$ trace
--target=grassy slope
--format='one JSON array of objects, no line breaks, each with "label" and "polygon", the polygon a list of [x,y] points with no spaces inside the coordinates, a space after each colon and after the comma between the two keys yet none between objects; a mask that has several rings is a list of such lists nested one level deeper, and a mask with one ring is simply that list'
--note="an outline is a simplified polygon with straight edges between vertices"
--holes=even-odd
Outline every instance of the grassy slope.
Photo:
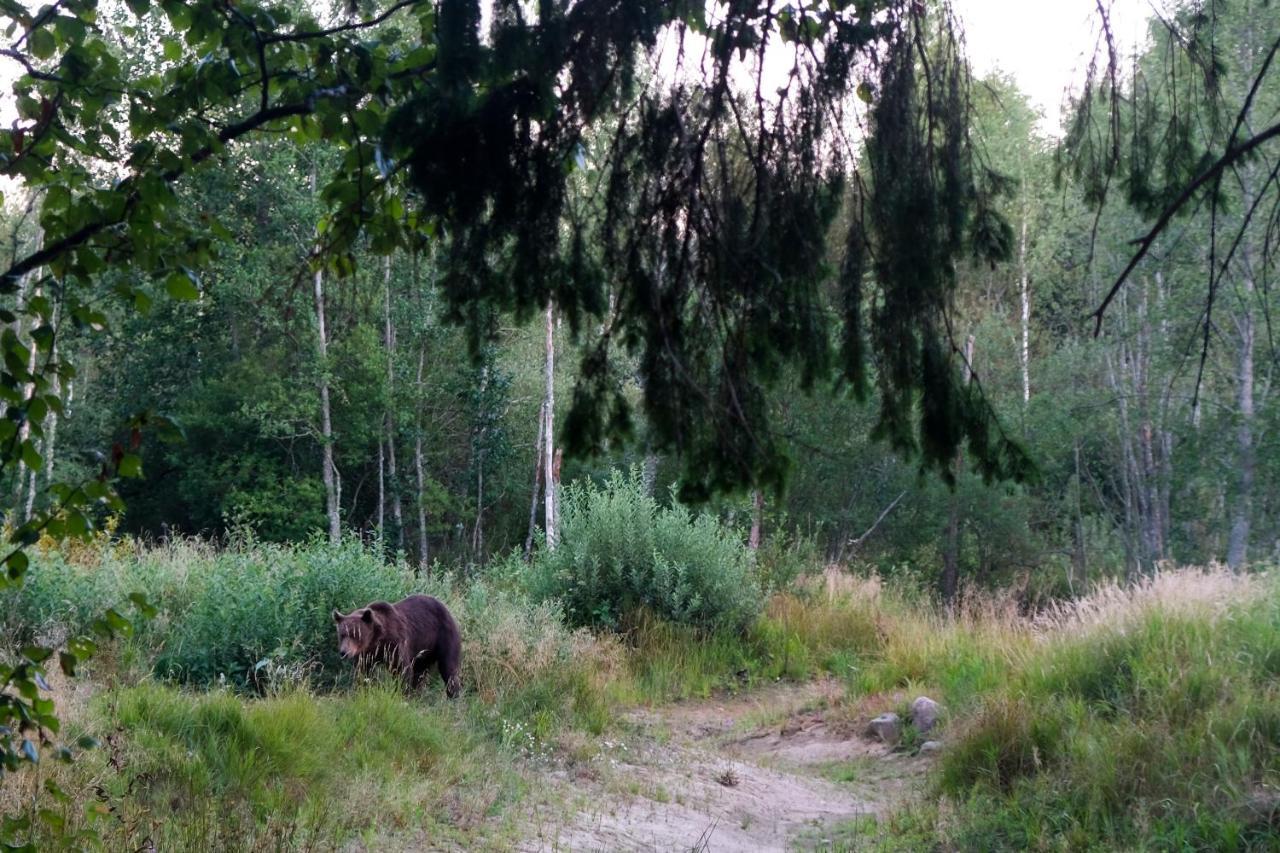
[{"label": "grassy slope", "polygon": [[[935,795],[890,817],[879,835],[858,827],[859,846],[960,848],[1268,849],[1276,835],[1280,761],[1280,593],[1272,580],[1185,571],[1128,592],[1111,588],[1031,623],[997,600],[971,601],[952,619],[843,573],[829,573],[771,601],[767,613],[746,636],[704,636],[642,618],[627,626],[626,643],[563,629],[554,612],[485,586],[447,590],[467,630],[467,697],[449,704],[437,694],[405,699],[392,685],[350,686],[314,693],[286,659],[273,666],[264,698],[155,683],[144,669],[165,653],[159,632],[144,632],[99,666],[95,695],[74,716],[107,743],[72,768],[47,769],[79,800],[54,810],[73,825],[83,825],[85,806],[105,812],[94,824],[111,850],[151,839],[161,848],[327,848],[349,837],[450,840],[462,846],[506,847],[519,832],[520,806],[541,796],[536,772],[572,730],[594,736],[611,729],[617,710],[638,703],[659,703],[753,681],[832,673],[848,685],[847,714],[864,714],[869,694],[902,698],[925,692],[946,703],[949,717]],[[188,573],[157,565],[153,554],[147,576],[162,599],[190,600],[193,590],[164,580]],[[0,791],[6,809],[25,800],[34,778]]]}]

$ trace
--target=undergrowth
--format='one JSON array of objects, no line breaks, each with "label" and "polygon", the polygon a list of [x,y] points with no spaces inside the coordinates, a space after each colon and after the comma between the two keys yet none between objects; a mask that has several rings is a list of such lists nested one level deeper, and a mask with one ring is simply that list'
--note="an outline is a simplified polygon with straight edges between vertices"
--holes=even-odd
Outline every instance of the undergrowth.
[{"label": "undergrowth", "polygon": [[[148,549],[114,546],[89,555],[40,554],[26,586],[0,617],[11,637],[58,636],[133,589],[146,589],[161,615],[132,636],[107,646],[83,686],[53,685],[71,723],[104,743],[75,765],[10,777],[0,789],[2,812],[96,831],[109,849],[328,849],[348,842],[510,847],[520,811],[510,806],[541,795],[536,766],[555,761],[563,737],[605,734],[625,708],[741,690],[776,680],[836,679],[845,695],[824,711],[830,722],[864,722],[869,708],[899,708],[922,692],[944,703],[943,751],[929,796],[871,824],[848,827],[856,847],[979,849],[1277,849],[1280,806],[1280,585],[1266,577],[1188,570],[1163,574],[1133,589],[1110,586],[1028,618],[1011,597],[968,597],[946,614],[912,593],[834,567],[799,577],[770,596],[757,616],[737,630],[676,623],[647,606],[630,609],[607,631],[572,628],[559,602],[530,592],[522,563],[510,562],[465,583],[441,573],[430,579],[384,564],[357,544],[280,547],[246,543],[217,550],[195,541]],[[386,675],[356,678],[334,658],[328,611],[426,591],[446,601],[464,629],[464,697],[446,702],[438,682],[409,697]],[[38,794],[48,779],[73,795],[65,804]]]}]

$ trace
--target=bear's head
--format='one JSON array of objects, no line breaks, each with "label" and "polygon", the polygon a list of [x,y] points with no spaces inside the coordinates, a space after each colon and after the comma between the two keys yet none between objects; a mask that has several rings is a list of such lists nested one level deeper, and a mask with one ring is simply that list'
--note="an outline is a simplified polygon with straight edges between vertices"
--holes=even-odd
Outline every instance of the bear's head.
[{"label": "bear's head", "polygon": [[335,608],[332,615],[336,626],[339,644],[339,652],[343,658],[357,658],[368,654],[374,650],[383,632],[382,619],[369,607],[363,607],[344,615]]}]

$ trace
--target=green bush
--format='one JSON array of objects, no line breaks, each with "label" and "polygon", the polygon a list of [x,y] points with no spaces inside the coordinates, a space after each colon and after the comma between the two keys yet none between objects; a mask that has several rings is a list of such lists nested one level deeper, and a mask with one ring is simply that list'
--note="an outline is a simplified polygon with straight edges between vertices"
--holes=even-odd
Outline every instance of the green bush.
[{"label": "green bush", "polygon": [[157,618],[141,625],[127,646],[153,665],[156,674],[184,682],[203,684],[225,680],[237,686],[262,686],[272,675],[309,673],[326,682],[347,671],[336,654],[330,611],[334,608],[349,609],[377,599],[397,600],[422,585],[411,573],[385,564],[375,553],[353,540],[334,547],[319,543],[288,546],[246,542],[219,549],[197,541],[180,541],[154,549],[107,547],[93,557],[73,562],[54,552],[36,555],[24,585],[7,598],[4,619],[5,636],[20,643],[39,635],[60,636],[88,632],[90,621],[109,607],[120,607],[132,592],[142,591],[159,610]]},{"label": "green bush", "polygon": [[387,565],[357,542],[345,542],[340,547],[259,545],[219,552],[189,571],[179,593],[168,600],[165,643],[154,664],[157,674],[193,683],[207,683],[225,678],[240,686],[261,683],[268,673],[290,667],[311,667],[324,680],[346,670],[337,656],[331,617],[332,608],[349,609],[376,600],[397,601],[413,589],[413,574]]},{"label": "green bush", "polygon": [[616,471],[603,486],[577,482],[565,488],[562,502],[560,540],[556,550],[539,552],[530,582],[536,598],[559,598],[573,624],[618,628],[624,616],[644,609],[665,620],[707,629],[745,630],[762,610],[762,592],[753,571],[751,554],[735,534],[709,515],[694,515],[678,503],[667,509],[646,493],[637,472],[625,475]]}]

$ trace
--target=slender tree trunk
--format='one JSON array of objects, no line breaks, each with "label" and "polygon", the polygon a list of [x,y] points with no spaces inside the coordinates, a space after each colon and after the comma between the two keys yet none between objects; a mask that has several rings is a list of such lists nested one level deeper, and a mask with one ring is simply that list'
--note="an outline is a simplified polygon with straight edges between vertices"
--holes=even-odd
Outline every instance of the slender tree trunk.
[{"label": "slender tree trunk", "polygon": [[763,494],[759,489],[755,489],[752,494],[753,509],[752,524],[749,535],[748,545],[751,550],[758,550],[761,542],[761,535],[762,519],[764,504]]},{"label": "slender tree trunk", "polygon": [[559,532],[557,457],[554,442],[554,368],[555,352],[554,329],[554,304],[549,301],[546,309],[545,382],[543,441],[544,481],[545,502],[544,519],[547,550],[554,550],[558,542]]},{"label": "slender tree trunk", "polygon": [[[948,518],[943,558],[943,572],[941,582],[941,591],[944,604],[949,608],[953,605],[958,591],[959,559],[959,542],[960,507],[957,493],[954,489],[950,496]],[[972,368],[974,356],[975,336],[971,334],[967,338],[965,347],[966,371],[966,384],[972,380]],[[959,489],[959,482],[964,463],[963,450],[958,448],[952,465],[956,481],[955,489]]]},{"label": "slender tree trunk", "polygon": [[423,426],[422,422],[423,380],[425,361],[425,343],[420,347],[416,378],[416,388],[418,401],[414,456],[417,498],[418,558],[419,565],[423,570],[427,569],[429,556],[426,509],[425,504],[425,477],[422,436]]},{"label": "slender tree trunk", "polygon": [[1128,389],[1121,385],[1119,374],[1115,361],[1119,360],[1121,371],[1130,358],[1123,342],[1119,347],[1118,359],[1107,354],[1108,377],[1117,400],[1120,418],[1118,439],[1121,455],[1120,466],[1121,492],[1125,521],[1126,573],[1129,577],[1142,570],[1144,555],[1139,541],[1142,513],[1140,504],[1141,491],[1129,413]]},{"label": "slender tree trunk", "polygon": [[[36,482],[36,471],[31,471],[24,475],[19,465],[15,509],[22,513],[22,522],[30,521],[34,506],[34,494]],[[32,282],[39,281],[40,269],[36,268],[21,279],[16,303],[21,310],[26,307]],[[34,338],[28,341],[30,348],[28,371],[33,373],[36,367],[37,351]],[[24,419],[19,431],[19,441],[24,442],[30,437],[30,424]],[[43,229],[37,227],[34,243],[38,250],[43,244]],[[15,319],[13,326],[16,335],[22,336],[22,315]],[[30,398],[34,390],[32,382],[23,385],[23,398]],[[42,289],[37,285],[34,293],[39,296]],[[34,330],[34,320],[31,329]]]},{"label": "slender tree trunk", "polygon": [[[478,565],[483,559],[484,538],[483,531],[485,451],[484,443],[487,428],[482,426],[480,431],[476,434],[474,448],[477,485],[476,515],[472,540],[473,558]],[[480,389],[480,399],[484,401],[489,379],[489,368],[487,363],[481,370]]]},{"label": "slender tree trunk", "polygon": [[403,516],[397,469],[396,444],[396,426],[394,405],[395,397],[395,374],[394,367],[396,344],[395,328],[391,310],[391,258],[387,256],[384,262],[384,343],[387,356],[387,406],[385,416],[385,440],[387,448],[387,471],[396,549],[400,551],[404,549]]},{"label": "slender tree trunk", "polygon": [[531,560],[537,522],[537,512],[543,479],[543,451],[544,431],[546,424],[545,403],[539,408],[538,429],[537,439],[535,445],[535,462],[531,495],[528,529],[524,546],[524,557],[526,561]]},{"label": "slender tree trunk", "polygon": [[483,465],[477,469],[477,508],[472,540],[473,558],[476,563],[481,563],[484,545],[483,523],[484,501],[484,474]]},{"label": "slender tree trunk", "polygon": [[1024,209],[1022,220],[1019,256],[1021,301],[1021,364],[1023,397],[1024,405],[1029,404],[1030,393],[1029,346],[1031,302],[1026,252],[1027,242],[1027,217]]},{"label": "slender tree trunk", "polygon": [[1074,460],[1075,466],[1074,489],[1073,550],[1072,568],[1073,574],[1071,588],[1073,593],[1078,588],[1083,590],[1087,582],[1087,555],[1082,508],[1082,499],[1083,482],[1081,468],[1081,457],[1080,440],[1077,435],[1074,444]]},{"label": "slender tree trunk", "polygon": [[[328,344],[325,315],[325,302],[323,284],[323,270],[318,266],[314,274],[314,304],[317,323],[317,353],[321,368],[319,387],[321,410],[322,475],[326,496],[326,509],[328,521],[328,535],[330,543],[335,545],[340,542],[341,536],[339,481],[334,460],[333,436],[331,415],[329,369],[327,354]],[[313,165],[311,175],[311,191],[315,194],[317,183],[315,166]]]},{"label": "slender tree trunk", "polygon": [[[51,408],[47,417],[44,445],[44,463],[45,483],[46,487],[52,483],[55,460],[56,441],[58,422],[58,416],[57,411]],[[55,370],[51,378],[51,388],[53,395],[61,400],[62,396],[60,376]],[[52,362],[56,365],[58,358],[57,338],[55,337],[51,354]],[[58,324],[58,315],[55,313],[55,328]]]},{"label": "slender tree trunk", "polygon": [[380,437],[378,447],[378,470],[377,477],[378,491],[376,521],[376,541],[381,552],[385,541],[385,442]]},{"label": "slender tree trunk", "polygon": [[1141,455],[1141,482],[1144,494],[1142,503],[1146,512],[1143,518],[1144,544],[1149,566],[1153,568],[1165,558],[1164,524],[1160,494],[1160,478],[1158,464],[1157,432],[1153,421],[1150,376],[1152,362],[1151,339],[1150,301],[1148,297],[1149,283],[1144,280],[1141,291],[1142,296],[1139,311],[1138,349],[1134,363],[1135,391],[1141,419],[1138,438]]},{"label": "slender tree trunk", "polygon": [[1228,566],[1234,570],[1242,569],[1247,561],[1251,527],[1253,491],[1256,465],[1256,450],[1253,437],[1254,405],[1254,343],[1255,333],[1253,313],[1254,284],[1250,272],[1242,276],[1244,293],[1242,309],[1236,323],[1240,339],[1240,348],[1237,367],[1237,389],[1238,423],[1236,439],[1238,477],[1227,556]]},{"label": "slender tree trunk", "polygon": [[647,452],[644,457],[642,471],[642,481],[645,492],[648,496],[652,497],[655,493],[659,459],[657,454],[652,452]]},{"label": "slender tree trunk", "polygon": [[[24,523],[30,520],[33,515],[37,483],[37,470],[30,469],[19,477],[19,502],[23,511],[22,519]],[[34,337],[28,339],[29,353],[27,368],[29,374],[34,375],[38,362],[38,350]],[[30,421],[24,419],[19,430],[19,443],[26,443],[31,437]],[[23,398],[29,401],[34,397],[35,385],[29,382],[23,385]],[[35,290],[35,297],[41,296],[42,290],[38,285]],[[33,320],[31,331],[34,331],[35,325]],[[25,501],[23,498],[24,490],[25,483]]]}]

